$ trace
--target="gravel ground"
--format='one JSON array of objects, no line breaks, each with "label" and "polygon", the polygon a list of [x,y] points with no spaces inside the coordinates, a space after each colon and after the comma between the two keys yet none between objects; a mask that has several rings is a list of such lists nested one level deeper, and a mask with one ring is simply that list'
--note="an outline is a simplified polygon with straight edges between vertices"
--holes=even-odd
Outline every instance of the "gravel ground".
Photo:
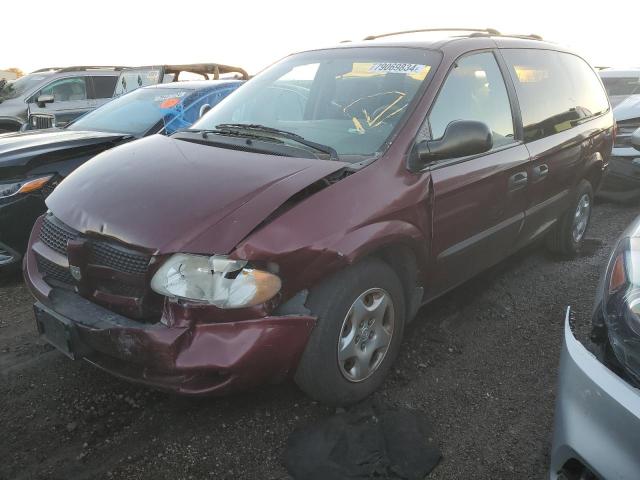
[{"label": "gravel ground", "polygon": [[[637,214],[639,208],[601,204],[596,207],[584,254],[573,261],[556,260],[539,247],[530,248],[471,281],[422,310],[407,331],[403,348],[395,370],[375,397],[383,403],[421,409],[431,417],[444,458],[428,479],[476,478],[480,479],[545,478],[552,427],[556,371],[559,358],[564,306],[571,304],[580,318],[588,319],[599,274],[616,237]],[[252,392],[221,399],[184,399],[130,385],[80,362],[72,362],[43,343],[34,332],[30,295],[18,279],[0,286],[0,479],[87,479],[91,478],[198,479],[205,478],[278,479],[287,478],[282,463],[284,443],[293,430],[334,412],[306,398],[291,384],[268,386]]]}]

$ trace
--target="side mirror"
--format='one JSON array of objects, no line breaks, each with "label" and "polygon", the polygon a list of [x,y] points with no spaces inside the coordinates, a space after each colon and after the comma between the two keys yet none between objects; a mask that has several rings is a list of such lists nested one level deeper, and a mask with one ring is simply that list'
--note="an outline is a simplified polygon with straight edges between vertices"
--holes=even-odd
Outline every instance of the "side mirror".
[{"label": "side mirror", "polygon": [[52,95],[41,95],[37,98],[36,102],[40,108],[44,108],[48,103],[53,103],[54,101],[54,96]]},{"label": "side mirror", "polygon": [[208,104],[205,104],[201,106],[199,112],[199,117],[197,118],[201,118],[212,109],[212,106]]},{"label": "side mirror", "polygon": [[457,120],[450,123],[446,128],[443,136],[439,139],[420,142],[417,146],[417,160],[422,165],[417,165],[418,169],[422,168],[427,164],[433,161],[443,159],[463,157],[483,153],[489,151],[493,146],[493,142],[491,129],[485,123],[477,121],[461,120]]},{"label": "side mirror", "polygon": [[635,149],[640,151],[640,128],[639,128],[635,130],[631,136],[631,143],[632,145]]}]

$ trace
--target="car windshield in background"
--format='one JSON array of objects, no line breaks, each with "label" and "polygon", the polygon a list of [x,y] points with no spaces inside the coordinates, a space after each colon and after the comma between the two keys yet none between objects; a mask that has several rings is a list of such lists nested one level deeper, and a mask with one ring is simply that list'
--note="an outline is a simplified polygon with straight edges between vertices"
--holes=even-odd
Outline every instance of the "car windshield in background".
[{"label": "car windshield in background", "polygon": [[165,125],[184,114],[185,106],[184,100],[195,91],[189,89],[169,88],[143,88],[122,96],[91,112],[79,119],[68,127],[69,130],[84,131],[96,131],[120,133],[126,133],[136,136],[142,136],[160,122],[164,121]]},{"label": "car windshield in background", "polygon": [[602,80],[606,90],[609,96],[628,96],[636,94],[640,94],[640,77],[603,77]]},{"label": "car windshield in background", "polygon": [[[377,47],[357,48],[347,48],[303,53],[291,56],[279,62],[249,82],[235,94],[228,98],[194,125],[192,129],[215,130],[221,125],[232,125],[239,128],[239,124],[267,127],[299,135],[308,141],[333,148],[343,161],[345,156],[372,156],[381,151],[397,125],[407,113],[422,86],[426,84],[440,59],[439,53],[422,49]],[[262,133],[253,129],[252,134],[269,136],[265,128]],[[277,138],[288,143],[287,138]]]},{"label": "car windshield in background", "polygon": [[47,75],[35,74],[29,74],[18,79],[12,82],[6,83],[0,90],[0,99],[9,99],[16,98],[26,93],[47,78]]}]

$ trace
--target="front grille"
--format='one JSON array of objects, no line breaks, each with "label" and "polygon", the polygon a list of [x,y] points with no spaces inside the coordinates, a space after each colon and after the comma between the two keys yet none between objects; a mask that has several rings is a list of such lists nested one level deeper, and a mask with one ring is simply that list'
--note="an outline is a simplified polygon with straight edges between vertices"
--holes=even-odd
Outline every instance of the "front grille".
[{"label": "front grille", "polygon": [[640,118],[633,119],[617,122],[617,131],[615,143],[614,147],[626,147],[631,146],[631,136],[640,126]]},{"label": "front grille", "polygon": [[48,214],[43,221],[42,228],[40,234],[40,238],[43,243],[60,254],[66,255],[67,251],[67,245],[68,241],[78,238],[79,233],[62,223],[51,214]]},{"label": "front grille", "polygon": [[96,241],[91,243],[92,254],[90,263],[97,265],[105,266],[124,273],[142,275],[146,273],[150,260],[149,256],[101,241]]},{"label": "front grille", "polygon": [[36,255],[38,267],[39,270],[42,274],[45,280],[49,279],[53,279],[66,284],[73,285],[73,279],[68,269],[62,267],[54,263],[39,255]]},{"label": "front grille", "polygon": [[[125,298],[129,302],[134,299],[140,309],[138,313],[126,313],[133,318],[146,318],[153,314],[157,313],[158,307],[153,303],[147,308],[148,303],[145,299],[152,295],[149,291],[145,279],[150,262],[151,256],[129,248],[107,239],[83,235],[65,224],[50,213],[44,217],[40,233],[40,241],[66,258],[69,240],[76,240],[80,262],[88,264],[83,268],[81,281],[75,282],[68,268],[61,267],[48,259],[36,254],[38,267],[45,281],[53,286],[61,282],[73,286],[77,285],[81,291],[89,292],[94,291]],[[119,308],[110,304],[110,308]]]},{"label": "front grille", "polygon": [[32,128],[37,129],[44,129],[51,128],[55,126],[55,117],[52,115],[38,114],[34,114],[30,116],[30,123]]}]

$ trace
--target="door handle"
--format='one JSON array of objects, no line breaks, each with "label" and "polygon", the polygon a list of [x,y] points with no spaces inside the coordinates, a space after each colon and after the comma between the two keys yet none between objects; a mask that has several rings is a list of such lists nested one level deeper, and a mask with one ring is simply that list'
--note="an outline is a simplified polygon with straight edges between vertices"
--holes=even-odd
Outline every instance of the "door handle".
[{"label": "door handle", "polygon": [[539,181],[545,178],[549,172],[549,168],[546,164],[542,164],[533,168],[533,181]]},{"label": "door handle", "polygon": [[523,188],[527,186],[528,181],[528,177],[527,172],[523,171],[514,174],[509,178],[508,185],[510,191],[515,191]]}]

